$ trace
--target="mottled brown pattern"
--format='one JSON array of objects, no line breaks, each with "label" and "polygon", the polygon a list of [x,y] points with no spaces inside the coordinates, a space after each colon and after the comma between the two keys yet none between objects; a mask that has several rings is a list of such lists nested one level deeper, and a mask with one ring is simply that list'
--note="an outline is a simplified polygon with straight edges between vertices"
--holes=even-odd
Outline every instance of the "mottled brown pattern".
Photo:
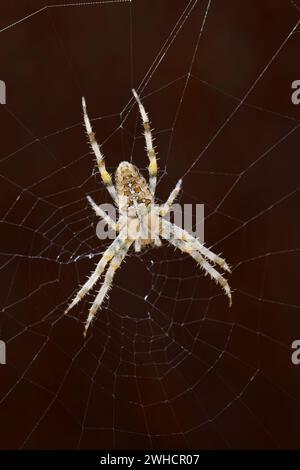
[{"label": "mottled brown pattern", "polygon": [[152,196],[150,192],[149,188],[144,177],[142,176],[137,167],[127,162],[122,162],[117,169],[115,177],[116,181],[116,190],[119,195],[128,197],[128,207],[132,206],[136,203],[143,203],[147,205],[151,204],[152,200]]},{"label": "mottled brown pattern", "polygon": [[95,134],[94,132],[90,132],[88,135],[89,138],[91,143],[92,143],[96,141]]},{"label": "mottled brown pattern", "polygon": [[144,123],[143,124],[144,128],[146,132],[149,131],[150,131],[150,125],[149,121]]}]

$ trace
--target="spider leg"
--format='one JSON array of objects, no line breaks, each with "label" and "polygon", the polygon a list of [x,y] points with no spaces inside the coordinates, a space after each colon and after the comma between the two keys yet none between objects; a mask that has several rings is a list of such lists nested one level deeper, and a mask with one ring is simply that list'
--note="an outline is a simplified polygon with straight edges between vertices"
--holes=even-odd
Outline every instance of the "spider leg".
[{"label": "spider leg", "polygon": [[156,213],[155,217],[151,219],[151,220],[148,227],[148,238],[153,242],[156,247],[160,247],[162,244],[160,237],[160,228],[161,220],[159,216],[158,217],[159,211],[159,207],[157,207],[155,211]]},{"label": "spider leg", "polygon": [[122,231],[117,237],[105,251],[102,256],[95,269],[90,276],[86,282],[77,293],[75,297],[64,312],[66,314],[81,300],[83,299],[85,295],[89,292],[103,272],[108,262],[113,258],[115,254],[123,244],[125,237]]},{"label": "spider leg", "polygon": [[180,179],[173,190],[170,194],[167,201],[159,208],[159,214],[160,216],[164,216],[170,211],[171,207],[173,204],[179,193],[181,188],[182,180]]},{"label": "spider leg", "polygon": [[84,122],[86,130],[93,152],[94,152],[101,177],[104,184],[107,188],[110,194],[117,204],[117,196],[115,188],[113,184],[111,176],[106,169],[105,163],[104,161],[104,157],[101,152],[100,148],[95,137],[87,112],[86,104],[84,96],[82,99],[82,106],[83,110]]},{"label": "spider leg", "polygon": [[112,259],[106,273],[104,281],[90,309],[88,317],[85,326],[84,332],[84,336],[86,336],[89,326],[93,320],[104,299],[112,285],[113,278],[117,269],[120,267],[121,263],[124,259],[132,243],[132,240],[127,240],[119,249],[119,250]]},{"label": "spider leg", "polygon": [[223,270],[228,272],[231,273],[231,270],[229,266],[224,259],[214,253],[206,247],[195,238],[188,234],[189,235],[188,240],[188,242],[194,244],[195,248],[201,253],[208,259],[214,263],[220,266]]},{"label": "spider leg", "polygon": [[139,239],[136,239],[134,243],[134,246],[135,252],[140,252],[141,250],[141,243]]},{"label": "spider leg", "polygon": [[180,249],[183,253],[187,253],[194,258],[197,263],[208,273],[213,280],[222,287],[229,300],[229,306],[233,305],[232,304],[232,300],[231,291],[229,285],[227,281],[201,254],[198,250],[196,250],[192,243],[181,238],[180,237],[180,232],[176,233],[178,227],[163,220],[162,221],[162,226],[161,233],[162,237],[166,239],[175,247]]},{"label": "spider leg", "polygon": [[119,227],[117,223],[104,211],[100,208],[90,196],[87,196],[87,199],[90,204],[98,217],[102,218],[115,232],[119,231]]},{"label": "spider leg", "polygon": [[160,247],[162,244],[162,243],[159,237],[155,232],[153,235],[152,233],[152,239],[153,237],[154,244],[156,247]]},{"label": "spider leg", "polygon": [[158,234],[156,232],[149,230],[147,231],[150,232],[148,237],[141,233],[140,236],[137,237],[134,242],[134,246],[135,252],[140,252],[142,248],[142,245],[141,240],[145,239],[146,240],[151,237],[152,242],[153,242],[156,247],[160,247],[162,244]]},{"label": "spider leg", "polygon": [[138,95],[134,89],[132,91],[135,98],[138,104],[141,117],[143,122],[144,132],[145,139],[147,152],[150,162],[148,167],[149,175],[149,184],[151,193],[154,195],[155,193],[157,177],[157,170],[158,170],[157,166],[156,153],[153,147],[153,140],[149,121],[148,116],[142,103]]},{"label": "spider leg", "polygon": [[160,247],[162,243],[159,236],[159,232],[160,220],[158,214],[159,207],[155,207],[155,216],[151,218],[145,224],[142,213],[139,215],[140,223],[140,227],[136,237],[135,238],[135,251],[137,252],[141,251],[142,245],[152,243],[157,247]]},{"label": "spider leg", "polygon": [[169,226],[169,230],[174,230],[175,226],[175,234],[176,238],[178,238],[188,242],[190,244],[210,261],[220,266],[224,270],[230,273],[231,269],[224,259],[214,253],[206,247],[196,238],[191,235],[186,231],[177,226],[172,225],[170,222],[166,221],[164,222]]}]

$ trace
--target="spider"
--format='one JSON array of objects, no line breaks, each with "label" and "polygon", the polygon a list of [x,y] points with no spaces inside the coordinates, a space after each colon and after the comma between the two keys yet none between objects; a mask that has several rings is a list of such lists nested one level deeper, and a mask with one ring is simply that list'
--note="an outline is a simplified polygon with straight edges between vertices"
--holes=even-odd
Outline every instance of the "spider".
[{"label": "spider", "polygon": [[67,313],[89,292],[108,265],[104,281],[90,309],[84,330],[84,336],[112,285],[114,275],[133,244],[136,252],[150,245],[157,247],[161,246],[161,238],[170,242],[175,248],[179,248],[184,253],[188,253],[211,277],[218,284],[222,287],[229,299],[229,307],[232,303],[231,291],[227,281],[211,264],[217,265],[226,272],[231,272],[229,267],[225,260],[215,254],[202,244],[185,230],[164,219],[170,210],[181,188],[182,181],[179,180],[166,202],[160,206],[155,203],[155,193],[157,178],[157,166],[156,153],[153,147],[153,140],[148,115],[136,91],[132,89],[133,94],[138,106],[143,125],[146,148],[149,160],[149,185],[137,167],[126,161],[122,161],[118,166],[115,173],[115,186],[110,175],[106,168],[103,155],[97,142],[88,116],[85,98],[82,98],[82,103],[84,123],[91,147],[95,155],[99,171],[103,182],[119,210],[119,218],[117,223],[97,205],[90,196],[86,197],[97,216],[101,217],[118,235],[103,254],[95,269],[85,283],[80,289],[65,311]]}]

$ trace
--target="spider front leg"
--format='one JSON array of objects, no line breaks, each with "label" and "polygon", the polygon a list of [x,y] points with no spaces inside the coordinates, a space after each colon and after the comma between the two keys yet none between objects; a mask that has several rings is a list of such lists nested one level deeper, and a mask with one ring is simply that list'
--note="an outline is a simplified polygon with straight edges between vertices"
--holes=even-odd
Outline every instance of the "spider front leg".
[{"label": "spider front leg", "polygon": [[152,195],[156,194],[155,193],[157,178],[157,170],[158,172],[157,164],[156,153],[153,147],[153,140],[149,121],[148,116],[142,103],[138,95],[134,89],[132,91],[135,98],[138,104],[141,117],[143,122],[144,132],[145,139],[147,152],[150,162],[148,167],[149,175],[149,184]]},{"label": "spider front leg", "polygon": [[104,161],[104,157],[101,152],[100,148],[97,142],[87,113],[86,103],[84,97],[82,97],[82,104],[84,119],[85,126],[92,149],[96,157],[98,167],[102,180],[104,184],[107,188],[113,200],[117,203],[117,196],[115,188],[113,184],[111,176],[106,169],[105,163]]},{"label": "spider front leg", "polygon": [[109,266],[105,276],[104,282],[91,307],[89,311],[89,314],[85,325],[84,336],[86,336],[89,326],[93,320],[105,297],[107,293],[111,287],[114,275],[115,275],[116,271],[120,266],[126,255],[133,241],[127,240],[119,249],[117,253],[112,259]]},{"label": "spider front leg", "polygon": [[[187,253],[194,258],[197,263],[208,273],[213,280],[222,287],[226,294],[229,300],[229,306],[233,305],[232,304],[232,300],[231,291],[229,285],[227,281],[202,255],[199,250],[195,249],[195,242],[198,242],[195,238],[190,236],[187,232],[172,224],[162,219],[161,226],[161,233],[162,237],[169,241],[173,246],[180,249],[183,253]],[[192,240],[186,241],[188,235],[193,239],[193,243],[190,241]],[[185,235],[186,239],[182,236]]]}]

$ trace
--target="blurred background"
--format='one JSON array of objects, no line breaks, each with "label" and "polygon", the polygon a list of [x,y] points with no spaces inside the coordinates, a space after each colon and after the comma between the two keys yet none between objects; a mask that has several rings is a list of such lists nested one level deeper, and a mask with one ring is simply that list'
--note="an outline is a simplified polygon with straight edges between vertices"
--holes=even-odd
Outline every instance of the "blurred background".
[{"label": "blurred background", "polygon": [[[299,294],[299,180],[300,108],[291,102],[292,82],[299,79],[300,2],[295,0],[154,0],[67,2],[29,0],[5,2],[0,6],[0,79],[6,83],[6,104],[0,106],[1,135],[0,152],[1,183],[0,338],[6,343],[7,365],[0,365],[0,445],[2,449],[244,449],[299,448],[300,394],[300,367],[291,362],[293,340],[300,339]],[[121,160],[133,161],[147,177],[147,160],[139,115],[131,93],[133,86],[139,92],[151,119],[160,168],[157,201],[164,202],[179,178],[183,178],[182,204],[205,204],[205,243],[226,258],[234,270],[227,278],[233,291],[233,305],[230,310],[224,293],[189,258],[167,245],[129,256],[116,275],[112,291],[84,341],[82,328],[97,288],[68,315],[62,315],[68,303],[94,267],[108,243],[95,237],[97,220],[85,197],[90,194],[99,203],[112,202],[102,185],[82,125],[81,96],[85,95],[90,116],[109,169],[113,172]]]}]

